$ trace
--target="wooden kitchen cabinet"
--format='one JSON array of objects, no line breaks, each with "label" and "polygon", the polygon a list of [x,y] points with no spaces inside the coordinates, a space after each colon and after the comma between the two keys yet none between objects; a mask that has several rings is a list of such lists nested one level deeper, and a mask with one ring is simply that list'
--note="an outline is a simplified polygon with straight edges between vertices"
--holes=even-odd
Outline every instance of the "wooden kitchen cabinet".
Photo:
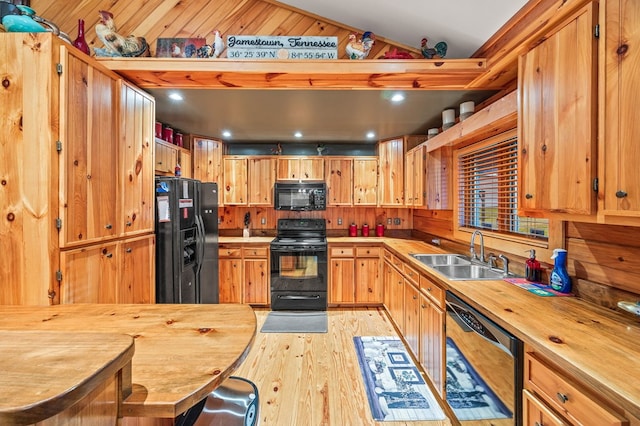
[{"label": "wooden kitchen cabinet", "polygon": [[354,206],[375,206],[378,202],[378,159],[374,157],[368,158],[355,157],[353,160],[353,202]]},{"label": "wooden kitchen cabinet", "polygon": [[384,297],[384,303],[388,313],[398,329],[404,334],[404,307],[405,299],[404,294],[405,280],[402,273],[402,263],[397,257],[387,250],[383,252],[384,262],[384,277],[383,281]]},{"label": "wooden kitchen cabinet", "polygon": [[162,140],[155,138],[155,174],[166,176],[175,176],[175,167],[179,161],[178,151],[177,147]]},{"label": "wooden kitchen cabinet", "polygon": [[118,180],[113,178],[118,175],[118,158],[117,93],[118,77],[113,73],[94,66],[86,55],[80,56],[62,46],[64,53],[60,58],[62,73],[60,80],[61,89],[60,94],[61,112],[60,116],[61,166],[61,205],[60,218],[61,222],[60,247],[68,247],[117,237],[122,230],[118,212]]},{"label": "wooden kitchen cabinet", "polygon": [[387,207],[404,207],[404,162],[405,148],[404,139],[401,137],[393,139],[382,141],[378,144],[379,170],[379,179],[378,183],[379,201],[380,206]]},{"label": "wooden kitchen cabinet", "polygon": [[381,274],[382,273],[380,256],[381,248],[376,246],[351,245],[339,246],[330,245],[329,250],[329,304],[351,304],[374,305],[383,303],[383,286]]},{"label": "wooden kitchen cabinet", "polygon": [[311,180],[320,181],[324,180],[324,158],[308,157],[278,157],[277,162],[277,180],[285,180],[302,181]]},{"label": "wooden kitchen cabinet", "polygon": [[421,305],[420,295],[418,290],[409,280],[405,279],[404,286],[404,324],[403,335],[407,344],[414,355],[420,353],[420,333]]},{"label": "wooden kitchen cabinet", "polygon": [[181,167],[181,176],[185,178],[193,178],[192,158],[191,151],[183,148],[179,148],[178,153],[178,163]]},{"label": "wooden kitchen cabinet", "polygon": [[578,11],[562,25],[546,36],[541,43],[520,57],[518,82],[519,86],[518,140],[519,144],[519,210],[525,210],[588,215],[595,213],[596,195],[593,189],[596,176],[596,153],[597,91],[596,87],[597,65],[597,40],[594,34],[597,16],[597,4],[589,3]]},{"label": "wooden kitchen cabinet", "polygon": [[[525,347],[524,372],[524,388],[530,404],[529,410],[532,406],[543,407],[549,416],[553,416],[558,420],[566,420],[566,423],[558,424],[579,425],[619,426],[629,425],[629,420],[623,415],[624,411],[615,407],[603,398],[598,390],[580,383],[566,373],[559,367],[529,347]],[[533,414],[527,410],[526,415],[530,418]]]},{"label": "wooden kitchen cabinet", "polygon": [[600,20],[605,40],[600,40],[602,48],[601,53],[600,81],[601,89],[600,107],[601,111],[599,154],[601,169],[600,176],[604,178],[600,183],[601,213],[614,218],[619,224],[626,224],[625,217],[636,219],[631,224],[637,225],[640,217],[640,174],[637,169],[640,162],[640,150],[638,150],[638,135],[640,135],[640,122],[638,118],[637,95],[640,91],[640,75],[638,69],[640,54],[636,48],[640,43],[640,3],[636,1],[613,0],[602,3],[600,7],[604,9],[604,18]]},{"label": "wooden kitchen cabinet", "polygon": [[438,286],[431,280],[423,275],[420,275],[420,338],[419,342],[420,348],[416,354],[423,368],[430,378],[433,384],[440,396],[444,396],[445,376],[445,353],[446,349],[445,342],[445,307],[444,303],[445,293],[443,289]]},{"label": "wooden kitchen cabinet", "polygon": [[193,178],[205,182],[215,182],[219,184],[222,182],[222,178],[223,170],[222,161],[225,150],[223,142],[219,140],[196,135],[189,136],[192,157],[193,171]]},{"label": "wooden kitchen cabinet", "polygon": [[154,233],[154,211],[155,193],[153,159],[154,138],[155,104],[154,99],[141,90],[125,82],[120,81],[120,102],[119,119],[120,127],[119,142],[122,170],[119,191],[122,198],[122,210],[123,234],[127,236],[143,233]]},{"label": "wooden kitchen cabinet", "polygon": [[243,271],[242,250],[241,246],[235,245],[227,245],[219,244],[219,260],[218,264],[219,276],[219,303],[242,303],[243,289],[242,285],[244,277]]},{"label": "wooden kitchen cabinet", "polygon": [[523,426],[569,426],[571,425],[554,412],[527,390],[523,390]]},{"label": "wooden kitchen cabinet", "polygon": [[117,303],[132,304],[144,304],[156,302],[155,290],[155,259],[156,255],[155,244],[155,234],[127,239],[121,241],[118,246],[120,263],[119,280],[117,284]]},{"label": "wooden kitchen cabinet", "polygon": [[223,159],[223,183],[221,191],[223,194],[223,205],[248,205],[248,165],[246,157],[241,157],[225,156]]},{"label": "wooden kitchen cabinet", "polygon": [[405,159],[405,205],[408,207],[418,208],[425,206],[426,190],[425,192],[426,176],[425,160],[426,150],[424,145],[420,145],[407,152]]},{"label": "wooden kitchen cabinet", "polygon": [[326,158],[325,163],[326,170],[325,172],[328,194],[327,205],[332,206],[352,206],[354,189],[353,178],[353,158]]},{"label": "wooden kitchen cabinet", "polygon": [[273,206],[273,191],[276,175],[276,166],[277,160],[272,157],[248,157],[249,177],[249,181],[248,185],[249,197],[248,201],[250,206]]},{"label": "wooden kitchen cabinet", "polygon": [[447,210],[452,208],[453,204],[453,149],[448,146],[444,146],[426,153],[425,162],[425,172],[426,176],[425,187],[425,206],[431,210]]},{"label": "wooden kitchen cabinet", "polygon": [[269,247],[268,245],[261,246],[251,245],[242,248],[243,258],[244,279],[243,286],[243,298],[242,303],[246,303],[254,305],[270,305],[270,270]]}]

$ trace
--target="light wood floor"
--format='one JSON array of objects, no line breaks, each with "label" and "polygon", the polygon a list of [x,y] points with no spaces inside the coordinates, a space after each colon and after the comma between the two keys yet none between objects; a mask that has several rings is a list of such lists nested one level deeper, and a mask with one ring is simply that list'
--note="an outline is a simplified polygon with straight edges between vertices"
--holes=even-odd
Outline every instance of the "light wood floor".
[{"label": "light wood floor", "polygon": [[257,323],[257,334],[252,348],[246,359],[234,375],[249,379],[258,387],[260,404],[259,425],[298,425],[311,426],[322,425],[343,426],[378,425],[382,426],[421,425],[440,426],[451,425],[451,421],[411,422],[376,422],[372,418],[352,338],[371,335],[384,336],[398,335],[383,310],[372,309],[329,309],[328,314],[328,333],[295,334],[291,333],[259,333],[269,311],[256,309]]}]

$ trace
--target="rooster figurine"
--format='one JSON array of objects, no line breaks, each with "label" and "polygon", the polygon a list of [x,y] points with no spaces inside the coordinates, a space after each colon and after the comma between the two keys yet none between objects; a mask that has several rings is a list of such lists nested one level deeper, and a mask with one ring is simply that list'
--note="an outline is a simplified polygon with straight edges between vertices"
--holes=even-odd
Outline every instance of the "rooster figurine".
[{"label": "rooster figurine", "polygon": [[208,58],[212,57],[217,58],[224,51],[225,45],[219,30],[213,30],[214,38],[212,45],[205,45],[199,48],[196,55],[200,58]]},{"label": "rooster figurine", "polygon": [[371,49],[375,42],[375,36],[371,31],[366,31],[360,40],[357,40],[356,34],[349,34],[349,41],[346,46],[345,50],[349,59],[365,59],[368,55]]},{"label": "rooster figurine", "polygon": [[119,56],[128,57],[149,56],[148,44],[145,38],[132,36],[125,37],[117,33],[113,18],[113,14],[107,11],[99,11],[100,17],[100,21],[95,28],[97,36],[104,44],[105,48],[94,48],[95,52],[97,56]]},{"label": "rooster figurine", "polygon": [[424,58],[429,59],[435,59],[444,58],[446,54],[448,46],[447,46],[446,42],[442,41],[437,43],[433,48],[428,48],[427,43],[428,39],[424,38],[421,41],[421,51]]}]

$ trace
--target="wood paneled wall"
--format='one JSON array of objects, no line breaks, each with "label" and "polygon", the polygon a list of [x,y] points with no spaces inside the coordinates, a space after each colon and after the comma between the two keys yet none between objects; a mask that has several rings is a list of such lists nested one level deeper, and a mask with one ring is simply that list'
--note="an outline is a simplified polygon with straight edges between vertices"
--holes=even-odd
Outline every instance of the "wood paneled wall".
[{"label": "wood paneled wall", "polygon": [[[224,235],[240,235],[243,227],[245,213],[250,213],[250,227],[253,236],[260,235],[274,235],[278,218],[324,218],[327,222],[327,228],[330,235],[347,236],[347,231],[350,224],[355,223],[358,227],[359,232],[362,225],[366,223],[370,228],[370,235],[374,236],[374,228],[377,223],[382,223],[389,232],[401,230],[411,230],[413,226],[411,211],[407,209],[388,209],[372,207],[328,207],[326,211],[312,212],[297,212],[277,211],[272,207],[256,207],[227,206],[218,208],[221,220],[220,227],[220,233]],[[400,224],[387,224],[387,218],[400,218]],[[342,224],[338,225],[338,218],[342,218]],[[263,217],[265,220],[265,224],[260,223]]]},{"label": "wood paneled wall", "polygon": [[[80,2],[62,1],[32,0],[31,5],[39,15],[56,24],[74,40],[77,34],[78,19],[85,19],[85,37],[90,47],[103,47],[94,30],[99,20],[98,10],[106,10],[113,13],[116,27],[121,36],[133,35],[145,37],[151,48],[151,53],[154,57],[157,38],[178,38],[201,37],[206,38],[208,43],[213,42],[213,30],[219,30],[226,42],[226,35],[292,35],[315,36],[337,36],[339,44],[338,53],[340,58],[347,58],[344,50],[350,33],[355,32],[361,35],[364,31],[373,29],[355,29],[271,0],[88,0]],[[416,46],[404,46],[396,43],[391,44],[383,38],[376,36],[376,42],[369,55],[369,60],[381,56],[392,47],[413,52],[415,57],[421,57],[419,49],[420,40],[416,40]],[[225,51],[220,57],[227,57]]]}]

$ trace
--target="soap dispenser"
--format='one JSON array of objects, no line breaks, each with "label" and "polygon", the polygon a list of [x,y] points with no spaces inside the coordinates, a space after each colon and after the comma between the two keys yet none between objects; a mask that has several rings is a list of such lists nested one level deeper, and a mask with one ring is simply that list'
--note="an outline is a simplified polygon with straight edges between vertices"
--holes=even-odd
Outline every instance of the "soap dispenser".
[{"label": "soap dispenser", "polygon": [[525,277],[527,281],[534,282],[541,282],[541,269],[540,262],[536,258],[536,254],[534,248],[529,251],[529,257],[525,264]]},{"label": "soap dispenser", "polygon": [[567,255],[567,250],[561,249],[554,249],[551,259],[555,260],[554,267],[550,276],[550,284],[553,289],[562,293],[571,293],[571,280],[566,269]]}]

